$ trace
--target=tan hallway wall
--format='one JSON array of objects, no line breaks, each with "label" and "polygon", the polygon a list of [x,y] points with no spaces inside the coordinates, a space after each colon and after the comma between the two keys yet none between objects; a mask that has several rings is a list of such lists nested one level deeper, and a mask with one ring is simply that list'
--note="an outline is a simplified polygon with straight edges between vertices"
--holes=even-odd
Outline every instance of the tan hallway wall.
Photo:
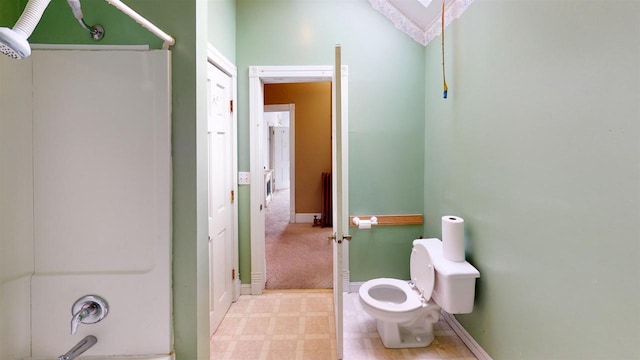
[{"label": "tan hallway wall", "polygon": [[265,84],[264,105],[283,104],[295,104],[295,174],[296,184],[295,189],[296,213],[321,213],[321,199],[322,195],[321,182],[321,173],[331,171],[331,82],[326,82],[312,83]]}]

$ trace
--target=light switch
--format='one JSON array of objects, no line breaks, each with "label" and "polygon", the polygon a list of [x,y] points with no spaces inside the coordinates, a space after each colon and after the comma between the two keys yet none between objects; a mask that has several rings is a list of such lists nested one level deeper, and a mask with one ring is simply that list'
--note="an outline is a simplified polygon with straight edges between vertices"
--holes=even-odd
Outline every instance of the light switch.
[{"label": "light switch", "polygon": [[241,185],[245,185],[250,184],[250,172],[238,172],[238,184]]}]

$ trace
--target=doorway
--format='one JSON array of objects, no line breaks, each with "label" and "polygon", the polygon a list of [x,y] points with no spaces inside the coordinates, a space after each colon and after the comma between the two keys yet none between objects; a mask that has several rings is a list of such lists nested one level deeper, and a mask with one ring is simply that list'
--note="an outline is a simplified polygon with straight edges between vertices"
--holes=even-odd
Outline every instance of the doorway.
[{"label": "doorway", "polygon": [[[264,101],[265,86],[272,84],[318,82],[333,82],[334,66],[251,66],[249,70],[250,86],[250,134],[251,184],[260,184],[251,188],[251,294],[256,295],[262,294],[265,289],[266,281],[265,246],[265,216],[266,208],[264,178],[264,152],[267,146],[264,126],[262,121],[265,108]],[[340,255],[342,266],[333,274],[341,284],[340,288],[347,288],[349,283],[348,244],[345,243]],[[345,70],[342,74],[343,90],[340,97],[345,105],[342,111],[345,121],[347,110],[347,89],[346,82],[348,75]],[[348,177],[345,151],[342,180],[346,183]],[[332,97],[336,97],[335,82],[332,86]],[[341,196],[348,196],[347,189],[343,189]],[[335,220],[336,205],[333,210]],[[346,139],[343,148],[347,149]],[[297,208],[298,218],[301,213]],[[331,129],[333,133],[337,129]]]},{"label": "doorway", "polygon": [[[331,82],[280,83],[264,85],[264,126],[267,142],[264,149],[265,187],[265,250],[266,290],[291,289],[332,289],[332,246],[327,240],[331,233],[330,225],[332,221],[322,222],[325,205],[322,200],[330,194],[331,185],[322,182],[324,174],[331,174],[331,93]],[[325,213],[331,215],[330,202]]]},{"label": "doorway", "polygon": [[295,121],[296,115],[294,103],[288,104],[282,104],[264,105],[264,121],[267,132],[266,136],[268,140],[268,153],[265,158],[265,168],[273,169],[273,182],[268,185],[273,185],[273,189],[265,189],[266,194],[270,190],[277,191],[289,189],[286,199],[288,203],[288,214],[289,222],[294,223],[296,222],[295,216],[296,212],[295,207],[295,189],[296,185],[295,172]]},{"label": "doorway", "polygon": [[265,144],[261,136],[262,130],[261,124],[264,108],[264,85],[270,83],[304,82],[315,81],[331,81],[332,105],[331,143],[332,150],[331,175],[331,195],[334,206],[331,216],[334,234],[327,239],[333,243],[333,297],[336,344],[336,356],[342,360],[343,348],[343,290],[349,282],[348,263],[348,240],[352,237],[347,234],[348,227],[348,200],[349,196],[348,163],[348,67],[341,64],[341,46],[335,45],[335,66],[277,66],[263,67],[251,66],[249,70],[250,126],[251,183],[255,185],[251,187],[251,293],[255,295],[262,294],[265,286],[264,235],[265,220],[264,215],[264,195],[262,186],[254,186],[262,181],[264,174],[260,161]]}]

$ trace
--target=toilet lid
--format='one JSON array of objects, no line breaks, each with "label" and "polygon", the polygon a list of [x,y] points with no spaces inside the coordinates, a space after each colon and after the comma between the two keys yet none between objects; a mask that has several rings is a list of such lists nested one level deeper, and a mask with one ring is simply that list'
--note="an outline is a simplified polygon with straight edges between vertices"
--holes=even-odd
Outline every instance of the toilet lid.
[{"label": "toilet lid", "polygon": [[428,251],[426,247],[422,244],[418,243],[419,244],[414,244],[410,258],[410,273],[412,282],[416,285],[417,290],[422,293],[425,300],[429,300],[431,297],[434,285],[434,279],[435,275],[434,270],[434,266]]}]

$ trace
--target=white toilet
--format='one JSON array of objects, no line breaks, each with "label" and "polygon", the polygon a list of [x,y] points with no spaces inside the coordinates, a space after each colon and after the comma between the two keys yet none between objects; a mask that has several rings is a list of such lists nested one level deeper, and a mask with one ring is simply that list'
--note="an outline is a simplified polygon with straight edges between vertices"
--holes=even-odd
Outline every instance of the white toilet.
[{"label": "white toilet", "polygon": [[386,278],[373,279],[366,282],[359,288],[359,299],[364,310],[376,319],[378,332],[385,347],[394,348],[426,347],[434,340],[433,326],[439,319],[441,309],[452,314],[472,313],[475,293],[475,279],[479,277],[479,271],[467,262],[454,262],[443,258],[442,242],[438,239],[414,239],[410,262],[411,283],[402,280]]}]

